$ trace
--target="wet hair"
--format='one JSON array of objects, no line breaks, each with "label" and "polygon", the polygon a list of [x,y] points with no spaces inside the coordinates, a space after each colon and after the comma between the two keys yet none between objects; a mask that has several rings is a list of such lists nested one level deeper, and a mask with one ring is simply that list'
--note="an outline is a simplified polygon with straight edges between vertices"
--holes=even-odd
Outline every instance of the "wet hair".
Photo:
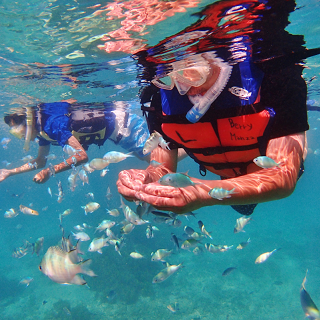
[{"label": "wet hair", "polygon": [[4,121],[7,125],[11,125],[12,121],[15,125],[19,125],[24,123],[26,118],[26,115],[20,115],[16,113],[12,114],[8,114],[4,116]]}]

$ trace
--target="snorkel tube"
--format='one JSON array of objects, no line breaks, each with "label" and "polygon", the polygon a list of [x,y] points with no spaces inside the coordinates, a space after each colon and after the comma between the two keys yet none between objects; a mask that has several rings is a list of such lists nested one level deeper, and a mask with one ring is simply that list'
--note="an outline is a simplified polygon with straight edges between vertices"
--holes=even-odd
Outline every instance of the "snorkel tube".
[{"label": "snorkel tube", "polygon": [[25,137],[24,150],[27,151],[29,150],[30,146],[31,137],[32,133],[33,117],[33,112],[32,107],[25,107],[26,111],[26,133]]},{"label": "snorkel tube", "polygon": [[229,80],[232,70],[232,66],[225,62],[221,59],[216,57],[215,53],[204,53],[203,56],[212,61],[220,68],[218,79],[216,81],[204,95],[189,96],[189,99],[194,105],[188,112],[186,116],[187,120],[191,122],[191,123],[195,123],[199,121],[206,112],[207,112],[211,105],[217,98],[223,90]]}]

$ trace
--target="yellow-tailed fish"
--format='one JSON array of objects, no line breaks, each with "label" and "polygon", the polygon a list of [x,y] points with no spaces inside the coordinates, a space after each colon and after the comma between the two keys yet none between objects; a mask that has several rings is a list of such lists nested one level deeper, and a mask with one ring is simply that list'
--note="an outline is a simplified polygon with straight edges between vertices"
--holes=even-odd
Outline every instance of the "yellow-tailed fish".
[{"label": "yellow-tailed fish", "polygon": [[22,205],[20,205],[19,208],[22,213],[28,215],[39,215],[39,213],[37,211]]},{"label": "yellow-tailed fish", "polygon": [[52,281],[63,284],[68,284],[85,285],[86,281],[77,274],[82,273],[91,276],[96,276],[94,272],[88,268],[91,263],[91,259],[87,260],[77,263],[73,263],[74,259],[70,256],[78,253],[74,251],[68,252],[63,251],[60,247],[56,246],[51,246],[47,251],[43,258],[39,267],[40,271],[49,277]]},{"label": "yellow-tailed fish", "polygon": [[178,271],[179,269],[183,267],[181,263],[178,265],[171,265],[167,264],[167,267],[157,274],[153,279],[152,283],[159,283],[164,281],[174,273]]},{"label": "yellow-tailed fish", "polygon": [[245,232],[243,229],[252,219],[251,217],[242,217],[244,216],[241,217],[236,220],[236,224],[234,228],[234,233]]},{"label": "yellow-tailed fish", "polygon": [[22,279],[19,283],[20,286],[22,284],[25,285],[27,288],[34,279],[31,277],[26,277]]},{"label": "yellow-tailed fish", "polygon": [[38,257],[43,247],[44,239],[44,237],[41,237],[40,239],[39,237],[33,245],[33,252],[31,253],[36,253]]},{"label": "yellow-tailed fish", "polygon": [[82,182],[83,185],[88,184],[89,184],[89,179],[87,174],[85,170],[83,169],[82,168],[79,172],[79,177]]},{"label": "yellow-tailed fish", "polygon": [[132,231],[135,227],[135,225],[131,223],[129,223],[125,224],[123,227],[122,226],[120,230],[121,234],[128,234],[132,232]]},{"label": "yellow-tailed fish", "polygon": [[307,280],[307,276],[308,270],[307,270],[301,286],[300,293],[300,299],[301,305],[306,317],[311,320],[319,320],[320,318],[320,313],[317,307],[313,301],[309,294],[306,290],[305,285]]},{"label": "yellow-tailed fish", "polygon": [[181,248],[181,249],[190,251],[190,249],[195,247],[199,245],[200,242],[201,241],[196,239],[190,238],[186,240],[182,243]]},{"label": "yellow-tailed fish", "polygon": [[236,189],[234,188],[230,190],[224,189],[221,187],[217,187],[212,189],[207,193],[214,199],[221,200],[222,200],[226,198],[230,198],[232,194],[234,194],[237,192],[233,191]]},{"label": "yellow-tailed fish", "polygon": [[115,222],[110,220],[103,220],[98,226],[95,231],[95,232],[97,231],[101,231],[99,232],[106,230],[104,229],[109,229],[113,227],[115,224]]},{"label": "yellow-tailed fish", "polygon": [[264,253],[257,257],[256,261],[255,259],[255,264],[260,264],[266,261],[271,255],[277,251],[278,251],[282,248],[277,248],[279,249],[274,249],[273,251]]},{"label": "yellow-tailed fish", "polygon": [[84,170],[89,173],[93,173],[91,172],[95,171],[95,169],[90,167],[90,164],[89,163],[85,163],[87,164],[83,165]]},{"label": "yellow-tailed fish", "polygon": [[118,209],[114,209],[110,210],[106,209],[108,214],[112,216],[117,217],[121,214],[120,213]]},{"label": "yellow-tailed fish", "polygon": [[233,245],[229,246],[225,245],[216,245],[208,243],[207,244],[206,242],[205,247],[210,253],[215,253],[228,251],[228,250],[232,249]]},{"label": "yellow-tailed fish", "polygon": [[76,238],[75,239],[82,241],[89,241],[90,239],[89,235],[86,233],[82,231],[81,231],[77,233],[73,233],[71,230],[72,235]]},{"label": "yellow-tailed fish", "polygon": [[149,223],[149,221],[141,219],[129,206],[125,205],[121,197],[121,207],[123,210],[124,215],[127,221],[135,225],[141,225],[147,223]]}]

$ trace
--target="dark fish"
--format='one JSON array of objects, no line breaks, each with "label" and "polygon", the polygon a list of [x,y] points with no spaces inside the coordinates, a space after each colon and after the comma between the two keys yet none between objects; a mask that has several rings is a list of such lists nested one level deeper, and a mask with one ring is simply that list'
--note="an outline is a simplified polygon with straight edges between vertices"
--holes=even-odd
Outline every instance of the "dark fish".
[{"label": "dark fish", "polygon": [[175,234],[171,233],[171,239],[173,242],[178,251],[179,252],[180,252],[180,248],[178,239]]},{"label": "dark fish", "polygon": [[153,210],[153,211],[150,212],[158,217],[160,217],[172,219],[174,218],[169,214],[165,212]]},{"label": "dark fish", "polygon": [[109,301],[115,300],[114,299],[116,296],[116,291],[114,290],[110,290],[106,298],[107,298],[108,302]]},{"label": "dark fish", "polygon": [[300,291],[300,299],[302,308],[307,318],[311,320],[316,320],[320,318],[320,313],[317,307],[313,301],[311,297],[305,288],[305,284],[307,280],[307,274],[308,270],[307,269],[306,275],[303,280]]},{"label": "dark fish", "polygon": [[48,302],[45,300],[41,303],[44,305]]},{"label": "dark fish", "polygon": [[192,227],[185,226],[184,228],[184,232],[189,236],[190,236],[195,232],[194,229],[190,228]]},{"label": "dark fish", "polygon": [[227,268],[227,269],[223,271],[222,276],[226,276],[230,274],[230,273],[236,269],[238,268],[236,267],[231,267]]}]

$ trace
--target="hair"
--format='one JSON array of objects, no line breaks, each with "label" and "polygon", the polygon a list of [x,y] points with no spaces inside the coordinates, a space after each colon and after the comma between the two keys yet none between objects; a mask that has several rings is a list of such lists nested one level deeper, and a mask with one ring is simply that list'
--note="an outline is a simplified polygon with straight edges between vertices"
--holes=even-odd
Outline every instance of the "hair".
[{"label": "hair", "polygon": [[15,113],[11,114],[8,114],[4,116],[4,122],[8,125],[10,125],[13,121],[15,125],[19,125],[25,123],[26,117],[25,113],[24,115],[23,115]]}]

